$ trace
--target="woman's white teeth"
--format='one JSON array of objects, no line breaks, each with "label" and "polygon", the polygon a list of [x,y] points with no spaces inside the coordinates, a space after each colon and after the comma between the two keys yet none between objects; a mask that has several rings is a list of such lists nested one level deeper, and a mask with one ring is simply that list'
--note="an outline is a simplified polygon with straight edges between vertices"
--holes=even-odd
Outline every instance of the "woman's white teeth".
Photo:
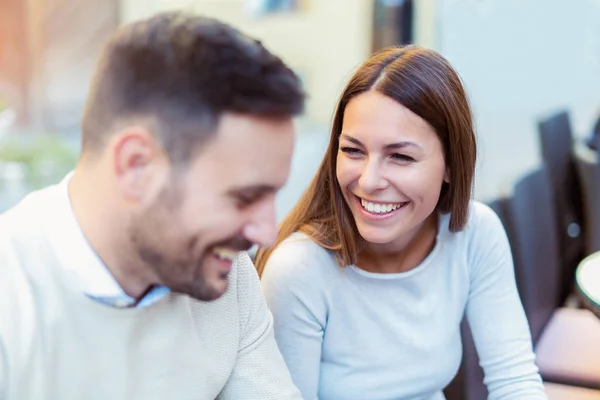
[{"label": "woman's white teeth", "polygon": [[393,203],[385,204],[368,202],[361,198],[361,204],[363,208],[372,213],[378,213],[382,214],[384,213],[388,213],[401,207],[406,203]]},{"label": "woman's white teeth", "polygon": [[213,249],[213,253],[215,254],[217,258],[221,259],[221,260],[233,262],[237,257],[239,253],[239,252],[228,249],[226,248],[218,247]]}]

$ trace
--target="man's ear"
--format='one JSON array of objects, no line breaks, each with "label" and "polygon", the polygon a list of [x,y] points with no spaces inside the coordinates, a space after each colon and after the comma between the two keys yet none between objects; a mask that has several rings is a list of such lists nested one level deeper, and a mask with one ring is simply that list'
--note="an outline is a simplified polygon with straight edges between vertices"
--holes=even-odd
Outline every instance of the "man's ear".
[{"label": "man's ear", "polygon": [[138,202],[142,199],[153,184],[155,170],[154,165],[162,153],[153,135],[146,129],[142,127],[134,126],[123,129],[116,137],[112,144],[113,154],[113,162],[114,174],[122,190],[123,195],[127,201]]}]

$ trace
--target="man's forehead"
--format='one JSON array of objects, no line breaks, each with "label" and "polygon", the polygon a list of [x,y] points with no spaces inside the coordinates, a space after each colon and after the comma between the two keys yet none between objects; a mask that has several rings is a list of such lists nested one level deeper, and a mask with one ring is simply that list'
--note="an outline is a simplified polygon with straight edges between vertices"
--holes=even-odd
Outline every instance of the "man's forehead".
[{"label": "man's forehead", "polygon": [[288,178],[290,168],[288,160],[282,162],[274,163],[270,160],[265,160],[268,156],[261,159],[256,159],[251,162],[242,158],[236,162],[234,168],[226,167],[228,171],[224,171],[223,175],[227,177],[232,187],[250,189],[265,192],[271,190],[278,190],[285,184]]},{"label": "man's forehead", "polygon": [[253,151],[247,147],[242,151],[233,151],[236,149],[231,147],[228,151],[222,152],[217,149],[211,149],[199,154],[192,168],[192,179],[227,187],[231,190],[250,190],[266,192],[280,189],[286,182],[289,174],[291,157],[276,151],[272,152],[266,151]]},{"label": "man's forehead", "polygon": [[230,117],[224,116],[214,138],[206,143],[205,147],[198,153],[196,160],[196,172],[205,174],[210,172],[214,179],[224,180],[226,186],[241,188],[248,190],[272,191],[278,189],[285,184],[288,176],[293,152],[294,135],[293,126],[288,123],[276,120],[272,121],[254,117]]}]

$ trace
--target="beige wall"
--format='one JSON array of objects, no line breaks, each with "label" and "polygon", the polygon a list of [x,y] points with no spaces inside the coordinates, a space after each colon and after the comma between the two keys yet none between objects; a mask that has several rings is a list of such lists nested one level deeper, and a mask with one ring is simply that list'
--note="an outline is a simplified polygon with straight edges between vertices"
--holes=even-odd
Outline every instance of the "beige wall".
[{"label": "beige wall", "polygon": [[414,43],[421,46],[433,49],[437,49],[438,45],[436,26],[437,26],[437,0],[416,0],[413,2],[414,6],[414,28],[413,26]]},{"label": "beige wall", "polygon": [[121,15],[124,22],[146,16],[158,11],[176,8],[183,8],[221,19],[262,40],[266,46],[294,68],[303,77],[310,97],[307,112],[308,121],[323,126],[329,124],[337,98],[350,74],[370,53],[371,43],[372,0],[304,0],[302,10],[294,13],[255,17],[248,13],[242,0],[122,0]]}]

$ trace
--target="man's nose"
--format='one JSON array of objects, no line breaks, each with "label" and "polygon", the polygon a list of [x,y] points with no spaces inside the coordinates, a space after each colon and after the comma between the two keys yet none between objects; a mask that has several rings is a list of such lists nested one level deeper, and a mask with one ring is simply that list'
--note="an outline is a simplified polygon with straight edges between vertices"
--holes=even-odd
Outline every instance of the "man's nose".
[{"label": "man's nose", "polygon": [[269,246],[275,242],[277,235],[277,231],[275,209],[275,196],[272,195],[263,200],[252,209],[249,221],[244,228],[244,235],[246,239],[260,246],[266,247]]}]

